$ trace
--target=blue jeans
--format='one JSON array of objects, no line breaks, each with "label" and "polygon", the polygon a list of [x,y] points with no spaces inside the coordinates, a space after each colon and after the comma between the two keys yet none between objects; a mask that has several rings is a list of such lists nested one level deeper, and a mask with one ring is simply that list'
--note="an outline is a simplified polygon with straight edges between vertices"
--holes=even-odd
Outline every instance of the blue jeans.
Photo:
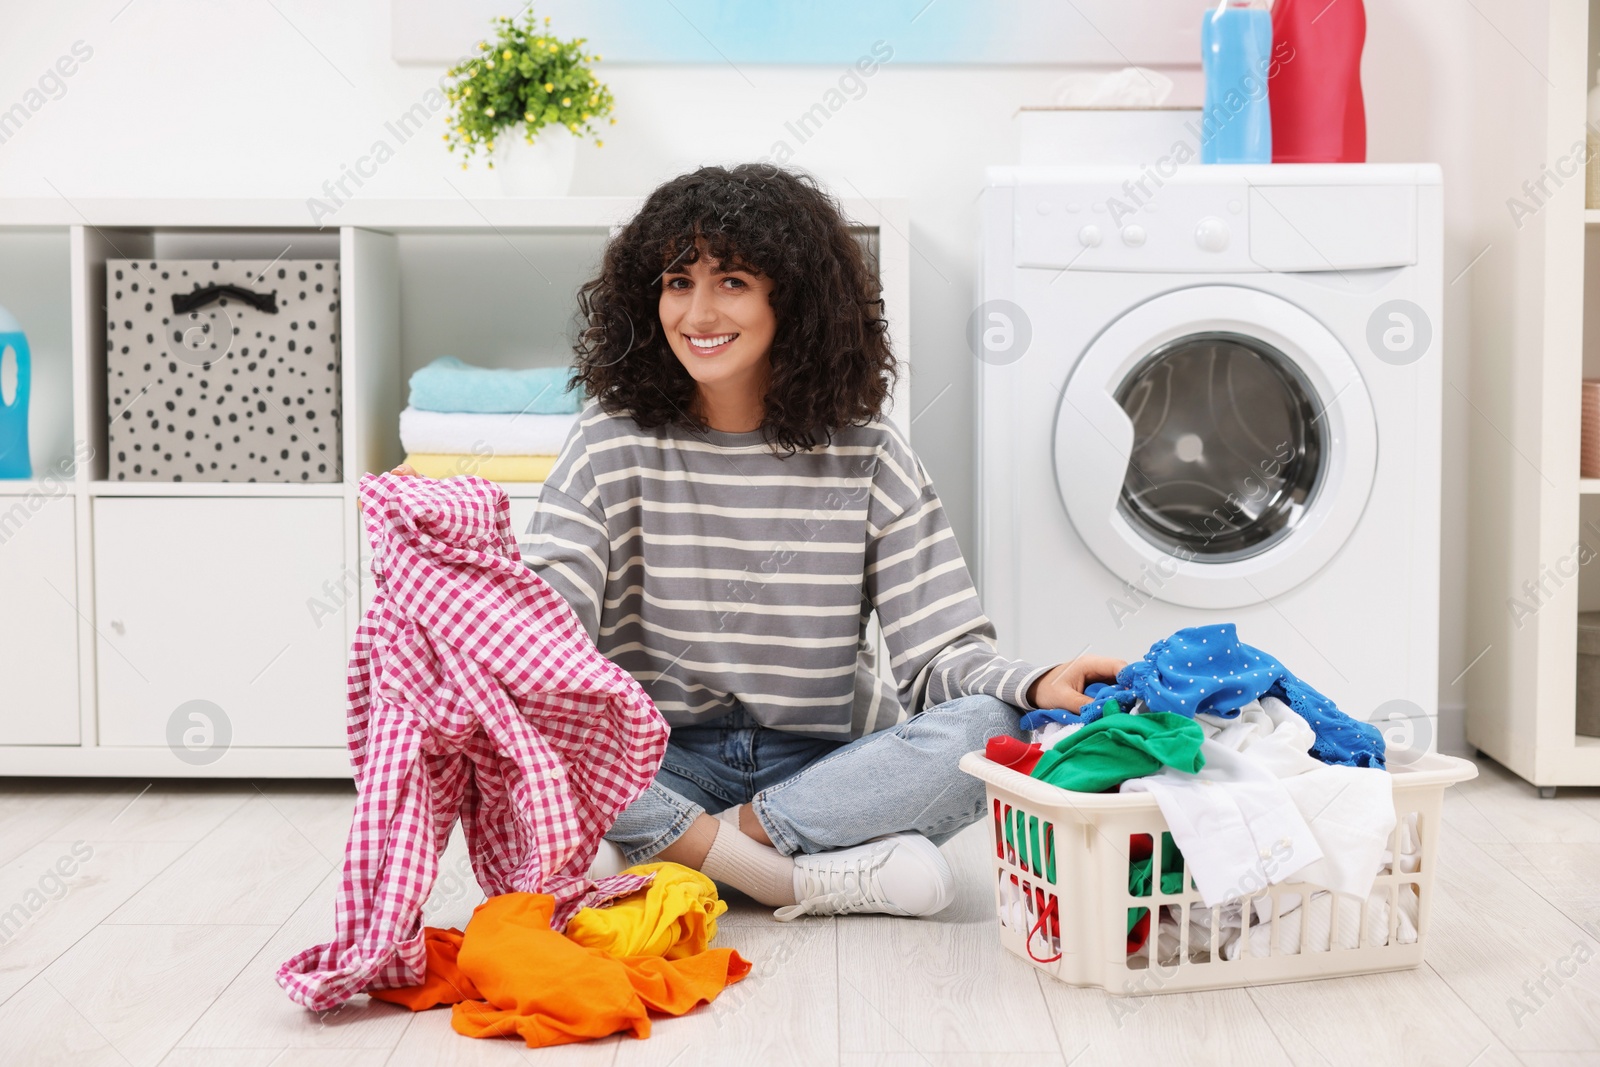
[{"label": "blue jeans", "polygon": [[713,723],[673,729],[661,769],[645,793],[623,812],[605,836],[624,852],[630,864],[644,862],[676,841],[699,815],[748,803],[778,851],[786,855],[839,849],[893,832],[917,831],[938,845],[983,815],[985,784],[958,769],[958,758],[1002,734],[1020,738],[1019,708],[993,697],[975,694],[931,707],[894,727],[846,743],[761,727],[739,710]]}]

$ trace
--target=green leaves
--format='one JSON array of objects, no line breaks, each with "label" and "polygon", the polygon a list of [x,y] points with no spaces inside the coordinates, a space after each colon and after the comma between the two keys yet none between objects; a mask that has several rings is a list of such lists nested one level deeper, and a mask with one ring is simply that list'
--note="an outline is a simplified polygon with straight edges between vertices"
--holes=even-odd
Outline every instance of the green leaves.
[{"label": "green leaves", "polygon": [[459,147],[468,159],[481,148],[492,152],[497,136],[522,136],[530,142],[547,126],[561,125],[580,136],[595,137],[596,146],[604,143],[597,137],[596,123],[603,118],[613,124],[614,97],[586,66],[601,57],[583,54],[584,37],[563,41],[548,33],[549,17],[539,21],[529,7],[521,23],[503,15],[495,18],[496,40],[479,42],[476,55],[448,71],[451,84],[445,93],[452,106],[446,138],[452,153]]}]

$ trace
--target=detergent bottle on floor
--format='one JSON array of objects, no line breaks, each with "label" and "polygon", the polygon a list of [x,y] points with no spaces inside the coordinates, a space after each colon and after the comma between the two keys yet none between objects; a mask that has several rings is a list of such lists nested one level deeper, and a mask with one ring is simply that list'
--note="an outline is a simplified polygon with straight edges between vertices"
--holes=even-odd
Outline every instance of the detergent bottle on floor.
[{"label": "detergent bottle on floor", "polygon": [[1366,126],[1360,70],[1366,23],[1362,0],[1276,0],[1271,13],[1275,44],[1274,62],[1270,80],[1273,163],[1360,163],[1366,160]]},{"label": "detergent bottle on floor", "polygon": [[28,443],[28,407],[31,371],[28,342],[20,324],[7,310],[0,306],[0,478],[23,479],[32,477]]},{"label": "detergent bottle on floor", "polygon": [[1268,97],[1269,68],[1272,61],[1273,25],[1265,0],[1222,0],[1202,17],[1202,58],[1205,80],[1205,98],[1202,119],[1201,162],[1229,164],[1266,163],[1272,162],[1272,126]]}]

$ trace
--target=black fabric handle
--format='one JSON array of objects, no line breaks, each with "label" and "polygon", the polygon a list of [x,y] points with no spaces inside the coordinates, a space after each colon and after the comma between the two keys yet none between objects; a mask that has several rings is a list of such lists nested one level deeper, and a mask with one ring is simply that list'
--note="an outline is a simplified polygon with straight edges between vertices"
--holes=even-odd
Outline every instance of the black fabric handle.
[{"label": "black fabric handle", "polygon": [[279,311],[276,301],[276,290],[269,293],[259,293],[231,284],[215,284],[186,293],[173,293],[172,298],[174,314],[186,313],[225,296],[231,296],[266,313],[275,314]]}]

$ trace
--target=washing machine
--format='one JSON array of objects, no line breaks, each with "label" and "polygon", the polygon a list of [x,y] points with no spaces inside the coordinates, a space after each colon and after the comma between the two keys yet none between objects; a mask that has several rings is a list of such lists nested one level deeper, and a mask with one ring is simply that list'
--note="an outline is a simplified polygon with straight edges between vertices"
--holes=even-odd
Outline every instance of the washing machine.
[{"label": "washing machine", "polygon": [[1403,725],[1402,742],[1427,750],[1437,735],[1441,421],[1442,177],[1433,165],[1172,166],[989,169],[981,199],[980,293],[969,327],[976,360],[978,425],[976,581],[1004,653],[1043,664],[1091,651],[1135,660],[1155,640],[1185,626],[1224,622],[1358,718]]}]

